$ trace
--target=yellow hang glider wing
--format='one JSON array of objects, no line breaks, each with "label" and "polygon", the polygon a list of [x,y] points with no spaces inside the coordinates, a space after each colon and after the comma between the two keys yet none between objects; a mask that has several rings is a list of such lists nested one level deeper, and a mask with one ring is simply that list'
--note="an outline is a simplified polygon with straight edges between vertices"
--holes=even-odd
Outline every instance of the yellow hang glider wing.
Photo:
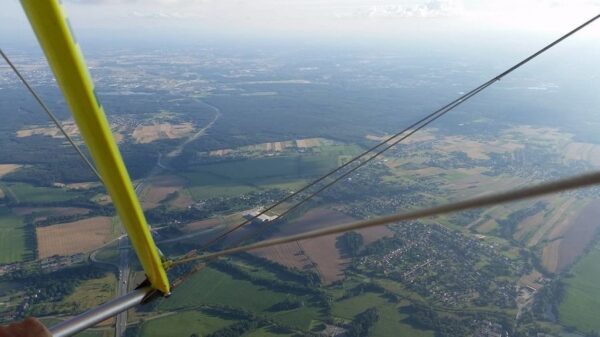
[{"label": "yellow hang glider wing", "polygon": [[72,34],[68,20],[58,0],[21,0],[22,5],[53,72],[70,108],[84,140],[101,175],[105,186],[127,231],[132,244],[152,286],[165,294],[169,294],[170,286],[163,265],[147,224],[129,176],[109,126],[108,121],[94,91],[94,86],[88,71],[82,54]]}]

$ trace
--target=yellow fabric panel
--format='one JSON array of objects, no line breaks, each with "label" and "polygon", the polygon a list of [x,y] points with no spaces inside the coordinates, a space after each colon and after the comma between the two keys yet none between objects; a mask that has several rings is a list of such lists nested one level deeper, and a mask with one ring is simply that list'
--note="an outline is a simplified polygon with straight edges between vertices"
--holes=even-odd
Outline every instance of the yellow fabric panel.
[{"label": "yellow fabric panel", "polygon": [[21,2],[33,29],[53,71],[82,135],[118,213],[128,233],[130,240],[153,287],[166,294],[170,292],[170,286],[158,252],[150,232],[132,184],[111,131],[102,107],[95,94],[93,84],[80,50],[71,31],[67,19],[58,0],[22,0]]}]

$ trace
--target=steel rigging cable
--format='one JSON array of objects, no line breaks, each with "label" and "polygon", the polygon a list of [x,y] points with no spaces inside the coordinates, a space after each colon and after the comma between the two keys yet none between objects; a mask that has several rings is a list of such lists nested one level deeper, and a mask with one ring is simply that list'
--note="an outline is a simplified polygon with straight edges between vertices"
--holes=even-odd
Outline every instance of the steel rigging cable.
[{"label": "steel rigging cable", "polygon": [[[443,107],[429,114],[413,124],[392,136],[387,138],[354,158],[323,176],[310,183],[299,190],[289,195],[250,218],[221,234],[217,237],[204,244],[199,250],[204,250],[255,220],[260,216],[289,200],[300,193],[315,185],[380,147],[390,142],[387,146],[380,150],[370,157],[323,187],[304,198],[289,209],[280,214],[278,218],[280,218],[313,198],[320,193],[374,159],[389,149],[412,135],[421,129],[477,94],[538,56],[590,24],[599,18],[600,14],[598,14],[574,29],[565,34],[526,58],[474,89],[461,96]],[[255,235],[259,234],[272,224],[272,222],[267,222],[257,232],[242,239],[244,241]],[[408,134],[399,138],[398,137],[412,129]]]},{"label": "steel rigging cable", "polygon": [[[316,230],[287,237],[268,240],[247,246],[237,247],[202,256],[188,257],[181,258],[176,261],[168,261],[168,265],[175,265],[193,261],[211,259],[228,254],[290,242],[338,233],[345,231],[381,225],[424,217],[437,215],[479,207],[490,206],[505,202],[520,200],[577,188],[600,184],[600,172],[570,178],[526,188],[446,204],[426,209],[343,225]],[[119,304],[108,303],[102,308],[101,313],[94,312],[75,317],[68,321],[61,323],[62,327],[71,327],[78,324],[77,329],[81,330],[100,321],[100,314],[112,315],[142,302],[146,291],[136,290],[133,294],[136,298],[123,297]],[[559,42],[600,17],[598,15],[592,19],[506,71],[450,104],[447,109],[440,109],[444,114],[484,89],[507,74],[511,72]],[[406,137],[411,135],[440,116],[432,114],[431,120],[426,117],[423,121],[426,125],[421,125]],[[386,140],[373,149],[378,148],[389,141]],[[79,324],[83,318],[86,324]],[[380,150],[374,157],[380,154]],[[360,167],[365,163],[359,163]]]},{"label": "steel rigging cable", "polygon": [[476,197],[460,201],[443,204],[429,208],[360,221],[329,227],[314,230],[298,234],[261,241],[253,244],[226,249],[213,253],[202,255],[186,257],[173,261],[171,265],[178,265],[190,262],[210,260],[223,256],[282,244],[302,240],[306,240],[349,231],[395,223],[410,220],[414,220],[461,211],[528,199],[569,190],[594,186],[600,184],[600,171],[589,173],[518,189]]},{"label": "steel rigging cable", "polygon": [[68,134],[60,122],[57,118],[50,110],[33,88],[29,84],[10,60],[4,52],[0,48],[0,54],[11,68],[20,80],[25,86],[35,99],[65,137],[81,158],[99,180],[102,183],[102,179],[99,173],[89,159],[88,159],[80,148]]}]

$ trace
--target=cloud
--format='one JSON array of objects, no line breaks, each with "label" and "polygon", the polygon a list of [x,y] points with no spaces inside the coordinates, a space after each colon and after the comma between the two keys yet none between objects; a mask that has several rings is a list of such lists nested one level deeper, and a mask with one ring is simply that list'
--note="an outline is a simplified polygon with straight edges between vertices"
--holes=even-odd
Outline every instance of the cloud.
[{"label": "cloud", "polygon": [[423,18],[446,17],[452,17],[459,16],[461,12],[461,8],[455,1],[447,0],[432,0],[422,4],[404,5],[375,5],[361,8],[348,12],[338,12],[333,15],[339,19],[367,19],[390,18]]},{"label": "cloud", "polygon": [[157,11],[134,11],[129,14],[135,17],[141,18],[160,19],[178,19],[197,18],[201,18],[202,16],[197,14],[188,12],[184,13],[176,11],[175,12]]},{"label": "cloud", "polygon": [[73,3],[81,5],[93,5],[112,4],[116,5],[129,4],[137,4],[141,6],[153,5],[162,6],[169,6],[194,5],[208,3],[214,0],[63,0],[68,3]]}]

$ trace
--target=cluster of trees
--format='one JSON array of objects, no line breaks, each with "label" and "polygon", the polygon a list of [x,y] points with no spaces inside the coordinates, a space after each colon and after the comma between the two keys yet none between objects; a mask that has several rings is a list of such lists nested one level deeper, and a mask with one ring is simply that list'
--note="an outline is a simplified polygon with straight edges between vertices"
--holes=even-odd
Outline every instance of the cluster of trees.
[{"label": "cluster of trees", "polygon": [[[54,182],[71,183],[97,181],[96,177],[72,148],[64,148],[63,139],[55,139],[47,136],[37,135],[20,138],[10,135],[0,135],[3,145],[0,149],[0,158],[6,158],[0,162],[23,164],[27,166],[3,176],[4,181],[14,181],[30,183],[39,186],[51,186]],[[136,144],[128,143],[120,144],[120,149],[129,173],[133,179],[143,178],[155,165],[148,163],[155,163],[158,158],[157,142],[146,144]]]},{"label": "cluster of trees", "polygon": [[53,301],[64,297],[70,294],[82,281],[101,277],[107,272],[91,265],[84,266],[65,269],[45,275],[40,275],[28,278],[23,281],[31,286],[31,290],[37,293],[37,302]]},{"label": "cluster of trees", "polygon": [[[44,227],[56,224],[60,224],[64,223],[73,222],[84,219],[97,216],[115,216],[115,211],[114,207],[110,206],[99,206],[95,205],[93,208],[89,209],[89,212],[82,214],[65,215],[55,216],[49,216],[42,220],[35,221],[36,226]],[[35,213],[30,216],[35,218]]]},{"label": "cluster of trees", "polygon": [[379,316],[376,308],[370,308],[355,316],[347,328],[346,337],[366,337],[369,335],[369,331],[378,320]]},{"label": "cluster of trees", "polygon": [[404,245],[406,241],[396,235],[393,237],[385,237],[378,240],[366,246],[363,250],[361,255],[365,256],[374,255],[379,256],[384,255],[393,249],[398,248]]},{"label": "cluster of trees", "polygon": [[[558,318],[559,313],[558,308],[565,295],[565,284],[561,278],[557,278],[537,291],[535,295],[532,310],[538,319],[556,321]],[[550,315],[554,317],[548,317]]]},{"label": "cluster of trees", "polygon": [[247,332],[254,330],[266,324],[266,322],[262,320],[255,319],[253,320],[248,320],[239,322],[232,324],[213,333],[207,335],[207,337],[239,337],[243,335]]},{"label": "cluster of trees", "polygon": [[226,305],[220,306],[214,305],[200,309],[207,314],[217,316],[223,319],[232,320],[250,320],[257,319],[253,312],[238,308]]},{"label": "cluster of trees", "polygon": [[347,254],[352,257],[358,256],[360,250],[362,246],[364,241],[362,236],[360,233],[353,231],[347,232],[340,236],[336,239],[336,243],[337,247]]},{"label": "cluster of trees", "polygon": [[441,316],[434,310],[427,306],[416,304],[412,304],[400,309],[402,312],[410,316],[405,320],[415,327],[426,330],[433,330],[436,337],[449,337],[470,336],[473,332],[474,328],[473,324],[474,320],[467,318],[460,319],[452,316]]},{"label": "cluster of trees", "polygon": [[370,283],[361,283],[356,286],[345,291],[344,295],[341,300],[354,297],[369,292],[383,294],[387,292],[387,290],[381,286],[377,284],[369,282]]},{"label": "cluster of trees", "polygon": [[[213,306],[200,309],[210,315],[214,315],[221,318],[231,320],[240,320],[237,322],[207,335],[207,337],[238,337],[243,335],[248,332],[269,324],[270,322],[255,315],[252,312],[228,306]],[[196,333],[189,336],[194,337],[198,336]]]},{"label": "cluster of trees", "polygon": [[504,219],[498,220],[495,221],[499,224],[499,235],[505,238],[511,239],[517,227],[524,219],[537,213],[545,209],[548,203],[539,201],[534,204],[534,205],[528,208],[518,210],[512,213]]},{"label": "cluster of trees", "polygon": [[5,176],[3,179],[7,181],[18,182],[24,182],[39,186],[51,186],[54,182],[72,183],[90,181],[95,179],[95,178],[88,167],[81,163],[81,159],[77,158],[80,161],[74,161],[73,159],[64,162],[40,164],[19,169]]},{"label": "cluster of trees", "polygon": [[46,274],[42,274],[34,271],[19,271],[12,273],[4,277],[9,281],[18,282],[24,286],[29,300],[23,315],[45,315],[57,313],[53,311],[53,307],[48,305],[40,306],[34,306],[33,304],[53,302],[59,301],[71,294],[82,281],[102,277],[107,271],[91,265],[81,266],[63,269],[58,271]]},{"label": "cluster of trees", "polygon": [[24,232],[25,244],[27,252],[23,259],[27,260],[27,261],[36,259],[38,255],[38,250],[37,239],[36,226],[32,223],[26,223]]},{"label": "cluster of trees", "polygon": [[65,148],[62,144],[64,140],[38,135],[20,138],[12,135],[0,135],[3,146],[0,149],[0,163],[15,163],[19,164],[30,165],[10,173],[2,178],[6,181],[17,181],[26,182],[41,186],[50,186],[55,182],[63,182],[68,183],[73,182],[94,181],[94,175],[85,165],[78,156],[76,152],[69,148]]},{"label": "cluster of trees", "polygon": [[265,269],[276,274],[281,279],[300,283],[308,287],[316,286],[321,284],[319,275],[313,271],[300,271],[296,269],[290,268],[262,257],[248,253],[242,253],[234,255],[246,262]]},{"label": "cluster of trees", "polygon": [[272,312],[284,311],[291,310],[299,308],[303,306],[303,302],[296,300],[291,300],[287,298],[285,300],[277,303],[271,306],[268,310]]},{"label": "cluster of trees", "polygon": [[210,266],[220,271],[228,274],[237,279],[248,281],[256,285],[264,287],[274,291],[283,292],[289,294],[294,294],[300,296],[311,296],[311,301],[314,301],[321,309],[324,316],[331,316],[331,304],[332,300],[328,293],[322,290],[321,288],[314,285],[310,285],[300,284],[296,282],[268,279],[256,277],[250,274],[231,263],[222,260],[218,260],[211,263]]},{"label": "cluster of trees", "polygon": [[185,223],[200,219],[207,218],[213,213],[209,211],[204,209],[191,208],[183,210],[174,210],[165,205],[161,205],[146,212],[146,216],[149,222],[155,224],[170,224],[178,222],[181,223]]},{"label": "cluster of trees", "polygon": [[220,271],[228,274],[237,279],[245,280],[257,285],[265,287],[271,290],[299,295],[320,295],[323,291],[292,282],[275,280],[256,277],[250,274],[231,263],[222,260],[218,260],[211,263],[210,266]]},{"label": "cluster of trees", "polygon": [[[127,326],[126,330],[124,332],[123,336],[126,337],[137,337],[139,334],[140,330],[140,326],[139,325],[135,325],[133,326]],[[194,333],[193,335],[195,335]]]}]

